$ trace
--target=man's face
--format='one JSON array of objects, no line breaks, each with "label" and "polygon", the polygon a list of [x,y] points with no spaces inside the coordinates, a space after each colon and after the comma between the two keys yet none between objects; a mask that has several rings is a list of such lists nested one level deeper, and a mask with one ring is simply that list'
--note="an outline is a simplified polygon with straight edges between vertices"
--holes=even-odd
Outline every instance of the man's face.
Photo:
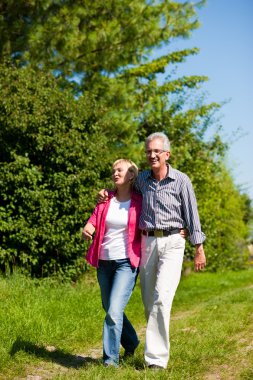
[{"label": "man's face", "polygon": [[170,152],[166,151],[164,151],[163,145],[163,141],[159,138],[155,138],[148,143],[146,147],[146,152],[147,160],[151,168],[154,169],[164,168],[165,165],[166,167],[166,162],[169,158],[170,156]]}]

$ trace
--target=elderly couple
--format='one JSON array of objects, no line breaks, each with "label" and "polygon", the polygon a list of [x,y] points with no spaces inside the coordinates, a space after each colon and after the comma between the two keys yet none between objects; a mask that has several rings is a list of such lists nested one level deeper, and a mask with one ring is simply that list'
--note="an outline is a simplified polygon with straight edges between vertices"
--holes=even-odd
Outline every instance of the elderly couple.
[{"label": "elderly couple", "polygon": [[170,313],[174,296],[180,279],[185,246],[185,238],[188,234],[191,242],[196,248],[194,263],[196,272],[202,269],[206,266],[206,259],[202,243],[205,239],[205,235],[201,232],[201,228],[194,191],[190,180],[185,174],[172,168],[167,162],[170,156],[170,143],[168,138],[164,133],[158,132],[147,137],[145,144],[147,159],[151,169],[141,172],[138,176],[138,169],[132,161],[124,159],[120,159],[114,162],[112,169],[112,178],[115,185],[115,191],[101,191],[104,202],[98,203],[92,215],[83,229],[83,238],[92,240],[92,235],[96,231],[94,239],[89,249],[86,257],[89,263],[97,268],[97,276],[101,291],[102,304],[106,313],[103,329],[103,360],[104,366],[118,366],[119,361],[120,343],[125,350],[124,356],[132,355],[139,344],[138,335],[123,311],[129,300],[135,284],[139,267],[142,297],[147,323],[145,349],[145,362],[148,367],[154,369],[162,369],[167,367],[170,347],[169,336]]}]

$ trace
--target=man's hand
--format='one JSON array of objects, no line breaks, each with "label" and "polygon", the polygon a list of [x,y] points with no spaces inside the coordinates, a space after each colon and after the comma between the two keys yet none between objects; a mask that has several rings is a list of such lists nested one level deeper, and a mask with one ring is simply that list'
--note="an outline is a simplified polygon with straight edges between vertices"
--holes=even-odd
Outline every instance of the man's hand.
[{"label": "man's hand", "polygon": [[194,247],[196,248],[194,261],[195,271],[197,271],[202,270],[206,265],[206,259],[203,246],[202,244],[199,244]]},{"label": "man's hand", "polygon": [[101,189],[103,190],[100,190],[97,197],[98,203],[102,203],[106,201],[108,198],[108,191],[105,189]]},{"label": "man's hand", "polygon": [[92,240],[92,236],[95,231],[95,230],[94,226],[90,223],[87,223],[84,227],[82,232],[82,236],[84,240]]}]

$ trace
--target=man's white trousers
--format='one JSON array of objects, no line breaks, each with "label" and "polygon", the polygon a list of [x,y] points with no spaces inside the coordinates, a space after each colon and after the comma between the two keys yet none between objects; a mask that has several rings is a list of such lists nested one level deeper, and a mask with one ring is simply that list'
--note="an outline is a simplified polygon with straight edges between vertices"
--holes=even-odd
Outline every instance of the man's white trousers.
[{"label": "man's white trousers", "polygon": [[142,296],[147,322],[145,349],[145,361],[148,366],[154,364],[166,368],[169,358],[170,343],[169,340],[169,331],[170,315],[173,299],[180,280],[185,246],[185,239],[178,234],[174,234],[167,237],[152,237],[142,236],[142,254],[140,266],[140,277]]}]

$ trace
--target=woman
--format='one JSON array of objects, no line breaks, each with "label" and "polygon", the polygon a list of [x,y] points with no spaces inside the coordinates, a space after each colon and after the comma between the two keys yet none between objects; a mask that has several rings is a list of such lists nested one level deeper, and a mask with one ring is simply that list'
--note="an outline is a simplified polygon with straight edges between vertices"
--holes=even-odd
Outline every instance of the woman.
[{"label": "woman", "polygon": [[96,231],[94,239],[88,251],[86,258],[89,263],[97,268],[97,276],[101,291],[102,303],[103,307],[106,312],[103,331],[103,360],[105,366],[113,365],[117,368],[119,361],[120,342],[125,350],[125,356],[133,354],[139,343],[137,335],[132,325],[124,313],[124,308],[129,300],[136,281],[141,251],[141,233],[138,226],[142,200],[141,196],[133,191],[133,183],[138,173],[138,168],[132,161],[124,159],[120,159],[115,161],[112,167],[112,179],[115,185],[115,191],[109,192],[109,196],[106,202],[97,204],[96,208],[83,229],[83,237],[86,239],[92,239],[92,235]]}]

